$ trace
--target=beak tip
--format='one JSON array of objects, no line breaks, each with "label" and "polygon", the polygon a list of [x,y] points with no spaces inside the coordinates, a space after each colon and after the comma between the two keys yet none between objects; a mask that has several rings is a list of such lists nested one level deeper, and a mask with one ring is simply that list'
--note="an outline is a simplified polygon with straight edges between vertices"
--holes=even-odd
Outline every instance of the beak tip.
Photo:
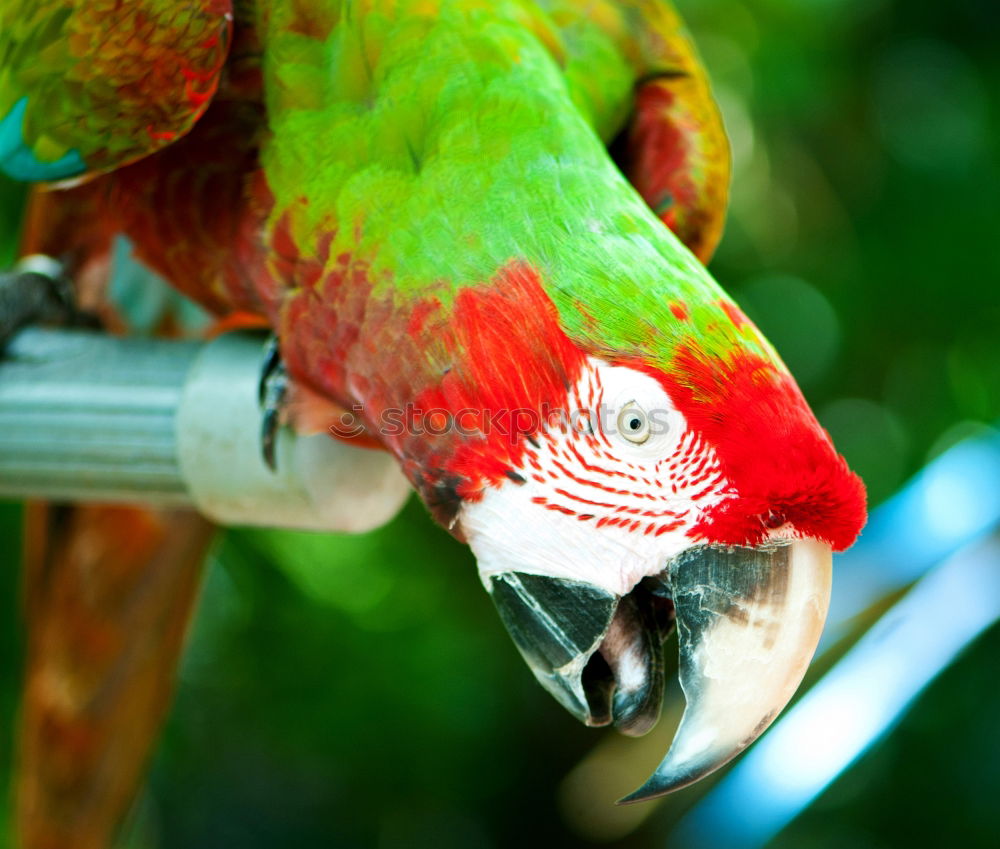
[{"label": "beak tip", "polygon": [[636,790],[616,801],[616,805],[624,805],[647,801],[681,790],[697,782],[727,763],[735,753],[729,757],[715,758],[693,762],[689,761],[676,764],[661,764],[649,779]]},{"label": "beak tip", "polygon": [[686,786],[692,782],[686,781],[675,782],[671,781],[661,782],[654,776],[633,792],[616,801],[615,805],[624,806],[649,801],[669,794]]},{"label": "beak tip", "polygon": [[657,789],[648,789],[646,783],[639,788],[631,793],[619,799],[615,803],[616,806],[624,806],[652,800],[662,794]]}]

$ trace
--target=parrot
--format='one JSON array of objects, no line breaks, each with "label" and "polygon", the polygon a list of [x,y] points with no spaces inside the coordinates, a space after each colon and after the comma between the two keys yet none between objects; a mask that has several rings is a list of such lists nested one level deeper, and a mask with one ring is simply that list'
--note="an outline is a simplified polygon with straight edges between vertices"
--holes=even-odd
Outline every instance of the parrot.
[{"label": "parrot", "polygon": [[[278,426],[328,434],[397,464],[434,519],[469,548],[502,621],[539,684],[581,722],[641,736],[658,720],[662,700],[665,640],[676,630],[685,710],[669,750],[650,778],[622,802],[647,800],[683,788],[727,763],[761,734],[797,689],[816,646],[829,599],[832,553],[850,547],[866,522],[865,490],[814,415],[781,357],[705,268],[722,234],[730,180],[729,148],[708,77],[680,17],[666,0],[0,0],[0,171],[35,185],[21,250],[58,258],[80,307],[96,311],[115,333],[129,328],[107,303],[108,254],[119,233],[129,238],[136,258],[228,326],[265,328],[274,336],[274,361],[267,370],[262,451]],[[71,766],[75,743],[90,755],[111,744],[107,735],[49,741],[44,730],[61,708],[45,671],[52,645],[73,656],[63,609],[101,580],[139,583],[147,563],[196,563],[212,534],[196,514],[117,506],[49,507],[29,535],[29,584],[29,629],[29,696],[22,730],[20,814],[25,846],[60,845],[29,834],[63,798],[40,789],[53,746]],[[158,663],[175,665],[197,580],[188,564],[171,577],[149,653]],[[145,682],[157,696],[122,702],[147,710],[134,760],[102,804],[102,823],[120,816],[151,744],[169,687]],[[59,556],[118,564],[65,571],[62,590],[48,590]]]}]

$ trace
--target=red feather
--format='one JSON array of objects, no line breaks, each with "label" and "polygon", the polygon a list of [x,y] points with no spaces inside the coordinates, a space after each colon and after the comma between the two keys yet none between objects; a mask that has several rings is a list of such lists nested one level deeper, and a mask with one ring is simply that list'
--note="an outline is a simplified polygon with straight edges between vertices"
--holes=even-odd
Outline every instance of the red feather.
[{"label": "red feather", "polygon": [[861,479],[849,469],[843,457],[837,454],[826,431],[818,424],[792,377],[757,355],[741,350],[728,359],[707,358],[690,345],[680,347],[668,376],[655,372],[691,427],[700,432],[717,453],[724,474],[735,494],[710,509],[694,531],[708,541],[730,544],[757,544],[781,516],[800,534],[825,541],[838,551],[852,545],[865,522],[865,490]]}]

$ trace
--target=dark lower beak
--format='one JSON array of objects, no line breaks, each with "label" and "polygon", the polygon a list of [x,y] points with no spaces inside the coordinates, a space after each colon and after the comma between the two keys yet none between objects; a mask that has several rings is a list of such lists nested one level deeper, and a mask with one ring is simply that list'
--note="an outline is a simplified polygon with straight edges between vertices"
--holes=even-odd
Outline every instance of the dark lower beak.
[{"label": "dark lower beak", "polygon": [[659,717],[663,688],[663,643],[677,621],[681,682],[687,707],[668,753],[650,779],[622,803],[653,798],[684,787],[724,765],[763,732],[796,690],[818,642],[829,600],[831,554],[828,546],[813,540],[795,540],[750,547],[697,546],[674,557],[660,575],[642,580],[626,597],[618,596],[589,584],[522,573],[503,573],[492,576],[490,592],[504,623],[538,680],[572,713],[588,725],[613,725],[625,734],[639,735],[649,730]]},{"label": "dark lower beak", "polygon": [[643,734],[654,725],[659,715],[663,688],[663,665],[662,646],[673,625],[672,604],[663,592],[656,594],[656,581],[645,582],[624,598],[584,583],[509,571],[491,578],[491,595],[503,621],[539,682],[565,707],[586,725],[601,726],[613,723],[623,734]]}]

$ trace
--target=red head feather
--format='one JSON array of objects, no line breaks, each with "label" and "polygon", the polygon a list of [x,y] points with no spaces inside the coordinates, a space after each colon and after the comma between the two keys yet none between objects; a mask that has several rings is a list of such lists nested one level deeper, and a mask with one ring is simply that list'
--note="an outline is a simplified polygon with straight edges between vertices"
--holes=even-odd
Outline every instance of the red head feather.
[{"label": "red head feather", "polygon": [[694,531],[708,541],[733,544],[756,544],[765,538],[768,528],[788,522],[801,534],[828,542],[835,550],[843,550],[853,543],[865,522],[865,486],[835,450],[828,434],[820,427],[791,376],[755,354],[739,350],[726,359],[704,357],[692,344],[679,347],[669,376],[658,375],[676,405],[684,415],[690,427],[700,432],[714,449],[734,494],[710,509]]}]

